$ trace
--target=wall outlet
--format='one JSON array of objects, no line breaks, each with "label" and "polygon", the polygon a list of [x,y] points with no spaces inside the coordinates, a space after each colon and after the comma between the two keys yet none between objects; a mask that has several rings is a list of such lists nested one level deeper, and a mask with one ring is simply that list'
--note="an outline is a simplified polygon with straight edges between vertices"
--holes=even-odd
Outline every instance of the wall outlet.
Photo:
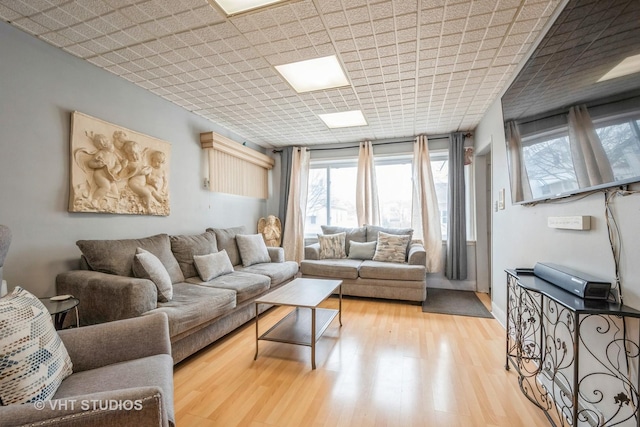
[{"label": "wall outlet", "polygon": [[204,189],[209,189],[210,185],[210,182],[208,178],[204,178],[203,185]]}]

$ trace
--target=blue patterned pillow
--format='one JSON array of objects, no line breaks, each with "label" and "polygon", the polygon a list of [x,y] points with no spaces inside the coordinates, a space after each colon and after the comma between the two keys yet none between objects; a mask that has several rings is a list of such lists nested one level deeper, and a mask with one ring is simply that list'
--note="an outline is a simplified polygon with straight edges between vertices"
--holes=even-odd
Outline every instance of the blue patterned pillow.
[{"label": "blue patterned pillow", "polygon": [[55,329],[50,314],[37,297],[20,287],[16,287],[12,293],[0,299],[0,404],[5,405],[51,400],[63,379],[72,374],[72,364],[67,351]]}]

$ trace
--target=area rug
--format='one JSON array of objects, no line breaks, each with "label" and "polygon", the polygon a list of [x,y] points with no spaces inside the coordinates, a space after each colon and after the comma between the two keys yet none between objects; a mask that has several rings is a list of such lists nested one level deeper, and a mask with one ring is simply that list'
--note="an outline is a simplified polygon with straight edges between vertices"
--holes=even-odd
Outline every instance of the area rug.
[{"label": "area rug", "polygon": [[422,312],[446,314],[485,318],[494,318],[479,299],[474,292],[444,289],[431,288],[427,290],[427,299],[422,303]]}]

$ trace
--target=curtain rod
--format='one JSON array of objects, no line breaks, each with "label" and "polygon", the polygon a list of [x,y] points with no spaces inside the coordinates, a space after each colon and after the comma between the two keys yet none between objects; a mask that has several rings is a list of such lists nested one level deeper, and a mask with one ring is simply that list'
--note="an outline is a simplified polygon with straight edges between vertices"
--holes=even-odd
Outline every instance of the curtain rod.
[{"label": "curtain rod", "polygon": [[[318,151],[335,150],[348,149],[359,148],[359,144],[358,146],[352,146],[333,147],[317,148],[308,148],[308,151]],[[408,139],[406,140],[402,140],[390,142],[384,142],[372,143],[373,146],[384,145],[398,144],[405,143],[409,143],[414,141],[414,139]],[[439,136],[428,138],[428,140],[432,140],[447,139],[449,138],[448,134],[447,136]],[[280,149],[273,149],[272,152],[275,153],[279,153],[283,151]],[[465,138],[468,138],[472,136],[472,134],[468,132],[468,133],[464,134]]]}]

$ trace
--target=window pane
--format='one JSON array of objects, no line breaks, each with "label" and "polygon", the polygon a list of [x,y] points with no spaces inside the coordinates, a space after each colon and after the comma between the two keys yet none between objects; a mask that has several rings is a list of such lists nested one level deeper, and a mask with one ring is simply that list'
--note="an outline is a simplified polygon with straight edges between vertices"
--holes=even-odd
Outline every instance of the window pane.
[{"label": "window pane", "polygon": [[444,155],[431,155],[431,165],[435,188],[441,219],[441,231],[443,240],[447,239],[448,204],[448,156]]},{"label": "window pane", "polygon": [[330,167],[330,216],[328,225],[348,227],[354,227],[358,226],[355,204],[355,193],[357,173],[357,167]]},{"label": "window pane", "polygon": [[376,165],[376,179],[377,181],[381,220],[381,225],[384,227],[411,228],[412,202],[412,170],[411,159],[401,161],[403,163]]},{"label": "window pane", "polygon": [[320,226],[327,223],[327,168],[311,168],[309,172],[308,194],[307,199],[307,206],[305,224],[305,234],[312,235],[323,233]]},{"label": "window pane", "polygon": [[570,150],[568,136],[566,135],[551,138],[528,145],[524,145],[523,150],[524,163],[530,186],[533,198],[540,198],[544,196],[551,196],[562,193],[575,190],[578,186]]},{"label": "window pane", "polygon": [[637,135],[634,131],[633,127],[638,125],[631,121],[626,122],[606,125],[596,129],[596,131],[601,141],[606,154],[611,164],[615,180],[622,180],[636,177],[640,168],[640,142]]}]

